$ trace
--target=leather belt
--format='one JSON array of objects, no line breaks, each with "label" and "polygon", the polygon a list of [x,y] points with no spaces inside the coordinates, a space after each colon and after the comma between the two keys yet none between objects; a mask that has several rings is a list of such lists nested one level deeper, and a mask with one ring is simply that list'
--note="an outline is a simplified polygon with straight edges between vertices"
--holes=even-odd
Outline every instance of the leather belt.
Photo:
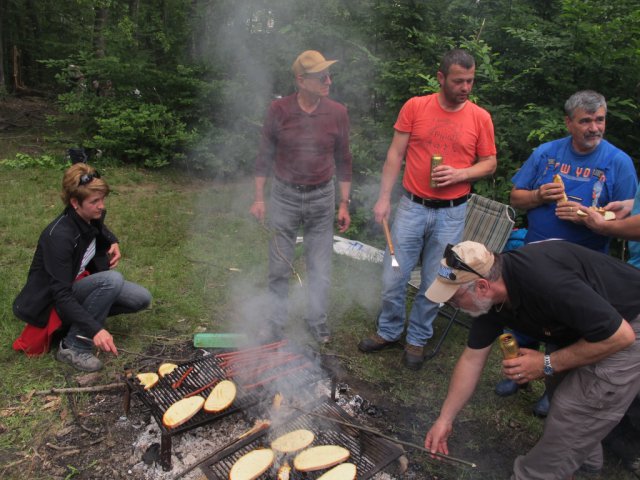
[{"label": "leather belt", "polygon": [[428,199],[422,198],[416,195],[409,192],[405,192],[405,195],[412,201],[419,204],[429,208],[447,208],[454,207],[460,205],[464,203],[469,199],[469,194],[455,199],[450,200],[434,199]]},{"label": "leather belt", "polygon": [[315,190],[323,187],[327,185],[331,180],[326,181],[318,184],[309,184],[311,185],[303,184],[297,184],[285,181],[277,177],[276,178],[279,182],[286,186],[294,189],[299,192],[307,192]]}]

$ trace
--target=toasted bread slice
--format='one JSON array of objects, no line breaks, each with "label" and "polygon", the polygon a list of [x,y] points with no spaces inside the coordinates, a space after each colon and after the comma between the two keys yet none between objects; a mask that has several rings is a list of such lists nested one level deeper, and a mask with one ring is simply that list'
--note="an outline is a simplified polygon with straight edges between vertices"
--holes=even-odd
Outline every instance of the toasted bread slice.
[{"label": "toasted bread slice", "polygon": [[338,465],[327,472],[320,476],[317,480],[354,480],[356,477],[357,469],[355,464],[349,463],[343,463]]},{"label": "toasted bread slice", "polygon": [[329,468],[345,461],[349,458],[350,452],[346,449],[340,446],[334,445],[323,445],[310,448],[299,453],[294,459],[294,469],[305,472]]},{"label": "toasted bread slice", "polygon": [[275,439],[271,444],[273,450],[284,453],[289,453],[304,449],[312,443],[315,437],[314,433],[305,429],[299,429],[283,435]]},{"label": "toasted bread slice", "polygon": [[174,371],[178,366],[176,364],[172,363],[162,363],[158,368],[158,375],[162,378]]},{"label": "toasted bread slice", "polygon": [[185,423],[198,413],[205,403],[205,399],[201,396],[196,395],[191,397],[185,398],[178,401],[169,407],[164,414],[162,420],[163,425],[168,428],[175,428]]},{"label": "toasted bread slice", "polygon": [[[616,216],[614,212],[604,210],[604,208],[600,207],[599,208],[593,207],[588,207],[592,210],[594,210],[602,215],[605,221],[615,220]],[[577,214],[577,215],[582,216],[586,216],[588,215],[584,212],[578,209]]]},{"label": "toasted bread slice", "polygon": [[232,382],[228,380],[221,380],[212,390],[208,396],[204,405],[204,411],[211,413],[216,413],[226,409],[232,404],[236,397],[237,391],[236,385]]},{"label": "toasted bread slice", "polygon": [[[564,188],[564,183],[562,178],[559,174],[555,174],[553,177],[553,182],[559,184],[563,185]],[[567,196],[566,193],[563,192],[563,196],[559,201],[558,199],[557,203],[569,201]]]},{"label": "toasted bread slice", "polygon": [[229,480],[254,480],[263,474],[273,463],[275,456],[274,452],[270,449],[260,449],[252,450],[238,459],[229,471]]},{"label": "toasted bread slice", "polygon": [[140,383],[144,386],[144,390],[148,390],[157,384],[159,380],[158,374],[151,372],[147,372],[145,373],[139,373],[136,377]]}]

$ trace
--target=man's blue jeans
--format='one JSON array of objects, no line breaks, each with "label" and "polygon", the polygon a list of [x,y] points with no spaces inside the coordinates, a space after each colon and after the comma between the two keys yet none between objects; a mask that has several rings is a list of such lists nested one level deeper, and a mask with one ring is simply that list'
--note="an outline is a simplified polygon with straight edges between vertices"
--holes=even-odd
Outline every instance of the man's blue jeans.
[{"label": "man's blue jeans", "polygon": [[274,326],[284,327],[288,319],[288,302],[289,282],[293,272],[296,238],[300,227],[302,227],[304,255],[307,272],[307,308],[306,321],[311,327],[325,322],[327,317],[327,303],[330,284],[333,244],[333,225],[335,214],[335,188],[333,180],[321,187],[307,192],[299,191],[292,187],[274,179],[271,191],[270,222],[272,233],[269,249],[269,271],[268,278],[272,309],[270,320]]},{"label": "man's blue jeans", "polygon": [[[90,275],[74,282],[72,287],[73,295],[94,318],[104,326],[107,317],[124,313],[133,313],[147,308],[151,301],[151,294],[147,289],[139,285],[125,280],[121,273],[114,270],[109,270]],[[78,338],[77,334],[91,339],[91,334],[82,329],[82,325],[75,323],[70,326],[68,333],[64,339],[64,346],[78,350],[91,351],[93,344]]]},{"label": "man's blue jeans", "polygon": [[384,255],[383,270],[382,311],[378,319],[378,334],[387,341],[394,341],[400,338],[404,329],[406,310],[405,303],[408,283],[412,271],[422,257],[421,276],[421,283],[410,313],[406,339],[407,343],[416,346],[424,346],[433,333],[432,324],[440,306],[431,302],[423,295],[435,278],[447,243],[456,244],[461,240],[466,212],[466,203],[454,207],[434,209],[421,206],[403,195],[398,205],[392,227],[392,239],[395,249],[395,255],[400,267],[400,273],[392,268],[388,248]]}]

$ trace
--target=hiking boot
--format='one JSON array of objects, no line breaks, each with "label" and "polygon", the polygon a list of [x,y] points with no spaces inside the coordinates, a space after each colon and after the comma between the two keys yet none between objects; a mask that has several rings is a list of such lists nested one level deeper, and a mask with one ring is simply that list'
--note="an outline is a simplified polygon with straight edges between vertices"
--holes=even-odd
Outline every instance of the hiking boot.
[{"label": "hiking boot", "polygon": [[371,335],[371,336],[361,340],[358,345],[358,349],[362,352],[367,353],[375,352],[394,345],[397,344],[397,341],[389,341],[385,339],[376,333]]},{"label": "hiking boot", "polygon": [[328,343],[331,339],[330,332],[326,323],[323,322],[316,325],[309,325],[309,330],[311,334],[318,343],[323,344]]},{"label": "hiking boot", "polygon": [[66,363],[81,371],[94,372],[102,369],[104,364],[90,351],[82,351],[71,348],[65,348],[61,342],[57,353],[56,354],[56,359],[61,362]]},{"label": "hiking boot", "polygon": [[494,390],[497,395],[503,397],[507,397],[513,395],[517,393],[519,389],[523,389],[528,387],[528,382],[520,385],[512,380],[508,379],[504,379],[497,383]]},{"label": "hiking boot", "polygon": [[412,370],[418,370],[421,368],[424,361],[424,347],[416,346],[406,343],[403,356],[403,362],[406,367]]}]

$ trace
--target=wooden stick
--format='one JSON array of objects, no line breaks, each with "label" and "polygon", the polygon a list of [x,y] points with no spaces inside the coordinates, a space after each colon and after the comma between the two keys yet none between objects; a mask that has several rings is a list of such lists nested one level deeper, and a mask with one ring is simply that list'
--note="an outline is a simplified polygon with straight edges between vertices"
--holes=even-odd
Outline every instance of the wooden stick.
[{"label": "wooden stick", "polygon": [[210,387],[214,385],[220,381],[220,379],[216,379],[202,387],[199,388],[185,395],[183,398],[188,398],[198,394]]},{"label": "wooden stick", "polygon": [[184,373],[177,381],[172,384],[172,387],[174,390],[180,388],[180,387],[190,373],[194,370],[194,366],[190,366]]},{"label": "wooden stick", "polygon": [[289,405],[284,407],[297,410],[305,414],[323,419],[349,427],[367,432],[396,443],[422,451],[449,461],[460,463],[475,469],[478,466],[474,463],[449,456],[445,454],[431,451],[419,445],[401,440],[384,434],[381,432],[372,428],[354,424],[331,417],[306,411],[298,407]]},{"label": "wooden stick", "polygon": [[36,391],[35,394],[40,395],[54,394],[71,393],[94,392],[109,390],[125,387],[126,383],[119,382],[110,384],[87,387],[80,387],[58,388],[52,388],[45,390]]}]

